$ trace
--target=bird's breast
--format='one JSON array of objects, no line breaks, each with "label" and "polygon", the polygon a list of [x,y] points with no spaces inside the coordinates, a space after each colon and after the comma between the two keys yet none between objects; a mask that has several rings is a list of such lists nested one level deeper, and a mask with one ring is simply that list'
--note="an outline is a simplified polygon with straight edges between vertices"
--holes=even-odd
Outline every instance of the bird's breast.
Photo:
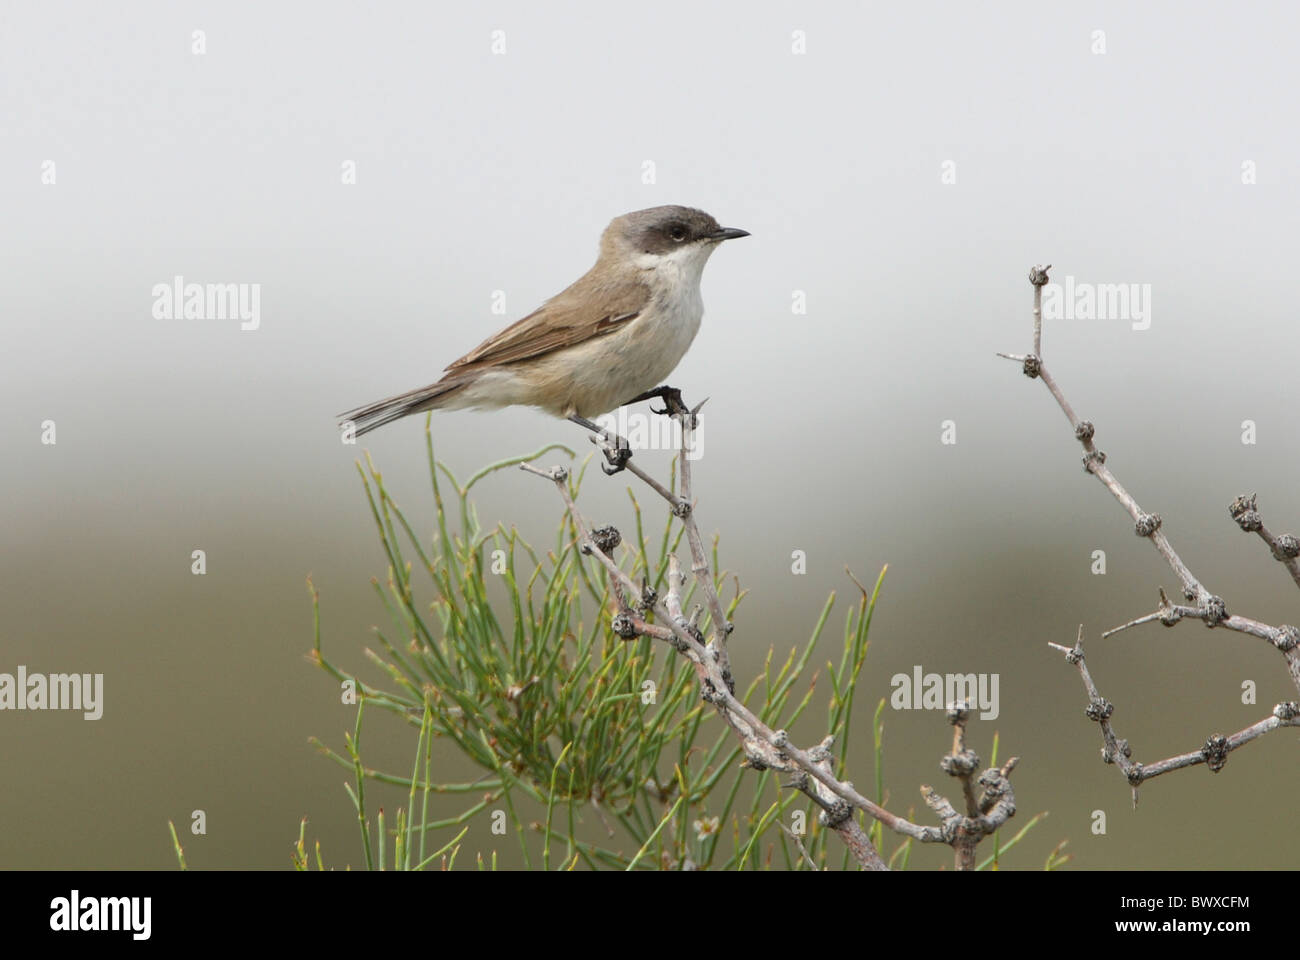
[{"label": "bird's breast", "polygon": [[656,299],[653,309],[647,312],[643,335],[647,353],[658,357],[660,362],[654,365],[660,377],[666,377],[682,358],[698,333],[703,315],[703,305],[698,286],[693,291],[685,290],[670,298]]}]

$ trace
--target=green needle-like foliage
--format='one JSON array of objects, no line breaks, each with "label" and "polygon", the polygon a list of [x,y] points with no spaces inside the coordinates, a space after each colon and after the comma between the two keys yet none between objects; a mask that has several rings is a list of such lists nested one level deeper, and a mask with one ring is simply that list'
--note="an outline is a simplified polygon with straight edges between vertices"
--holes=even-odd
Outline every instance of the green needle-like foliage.
[{"label": "green needle-like foliage", "polygon": [[[617,606],[604,569],[574,546],[578,534],[566,514],[551,549],[539,552],[512,528],[482,526],[470,496],[476,483],[494,473],[566,448],[555,445],[483,468],[463,484],[434,457],[430,439],[427,456],[437,524],[430,538],[418,535],[370,460],[358,468],[388,566],[384,582],[373,581],[388,624],[376,630],[381,650],[366,652],[389,680],[381,689],[327,660],[320,648],[319,595],[311,588],[315,618],[314,660],[356,697],[356,723],[342,753],[320,748],[354,775],[349,791],[362,833],[362,857],[367,868],[449,869],[460,863],[495,869],[499,853],[524,868],[730,869],[848,865],[842,846],[818,824],[816,807],[800,792],[782,788],[773,773],[746,769],[736,736],[701,699],[691,664],[648,636],[624,641],[609,628]],[[803,649],[792,649],[778,662],[770,649],[762,672],[742,691],[746,705],[774,727],[792,728],[813,700],[814,684],[806,670],[835,601],[830,595]],[[855,689],[867,651],[867,633],[880,581],[847,613],[839,662],[826,664],[832,688],[826,732],[837,734],[839,772],[845,770]],[[635,580],[660,589],[683,530],[670,513],[660,536],[647,536],[641,505],[632,497],[636,536],[626,536],[614,556]],[[416,752],[408,769],[390,774],[363,763],[362,719],[377,708],[409,723]],[[483,771],[473,783],[435,782],[435,754],[452,746]],[[368,807],[366,781],[404,787],[406,804],[393,818]],[[475,798],[458,816],[431,820],[429,794],[467,793]],[[292,858],[299,869],[310,869],[303,833]],[[801,846],[779,826],[794,819],[804,824]],[[585,469],[567,481],[576,499]],[[879,767],[880,721],[876,713],[876,760]],[[736,587],[732,610],[744,596]],[[728,574],[716,571],[719,590]]]}]

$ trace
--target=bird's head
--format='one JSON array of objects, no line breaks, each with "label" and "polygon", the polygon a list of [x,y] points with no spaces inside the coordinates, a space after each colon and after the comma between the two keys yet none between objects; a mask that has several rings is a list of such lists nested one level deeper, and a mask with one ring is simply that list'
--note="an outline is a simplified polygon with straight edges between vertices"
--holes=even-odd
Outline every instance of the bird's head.
[{"label": "bird's head", "polygon": [[680,269],[702,269],[704,263],[722,241],[750,235],[745,230],[720,226],[716,219],[702,210],[676,205],[665,205],[632,212],[614,219],[607,228],[602,239],[602,257],[611,256],[632,261],[641,269],[652,270],[670,264]]}]

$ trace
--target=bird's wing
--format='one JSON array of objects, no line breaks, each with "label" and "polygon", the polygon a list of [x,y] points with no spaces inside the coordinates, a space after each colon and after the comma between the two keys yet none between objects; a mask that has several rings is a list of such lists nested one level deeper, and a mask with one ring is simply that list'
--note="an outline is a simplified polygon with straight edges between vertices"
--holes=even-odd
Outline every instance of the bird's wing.
[{"label": "bird's wing", "polygon": [[[557,351],[617,331],[637,317],[650,300],[650,289],[643,284],[621,284],[615,289],[598,287],[585,277],[532,313],[490,337],[469,353],[450,364],[446,369],[452,371],[467,367],[509,364]],[[594,310],[592,304],[601,304]]]}]

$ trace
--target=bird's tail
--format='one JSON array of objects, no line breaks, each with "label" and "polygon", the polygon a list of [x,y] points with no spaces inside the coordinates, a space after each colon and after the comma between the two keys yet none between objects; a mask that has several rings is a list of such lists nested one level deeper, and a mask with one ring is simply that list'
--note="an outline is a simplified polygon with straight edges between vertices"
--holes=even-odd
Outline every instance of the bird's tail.
[{"label": "bird's tail", "polygon": [[474,377],[448,377],[436,383],[368,404],[339,415],[341,423],[351,422],[355,424],[355,435],[360,436],[393,421],[412,414],[443,406],[472,381]]}]

